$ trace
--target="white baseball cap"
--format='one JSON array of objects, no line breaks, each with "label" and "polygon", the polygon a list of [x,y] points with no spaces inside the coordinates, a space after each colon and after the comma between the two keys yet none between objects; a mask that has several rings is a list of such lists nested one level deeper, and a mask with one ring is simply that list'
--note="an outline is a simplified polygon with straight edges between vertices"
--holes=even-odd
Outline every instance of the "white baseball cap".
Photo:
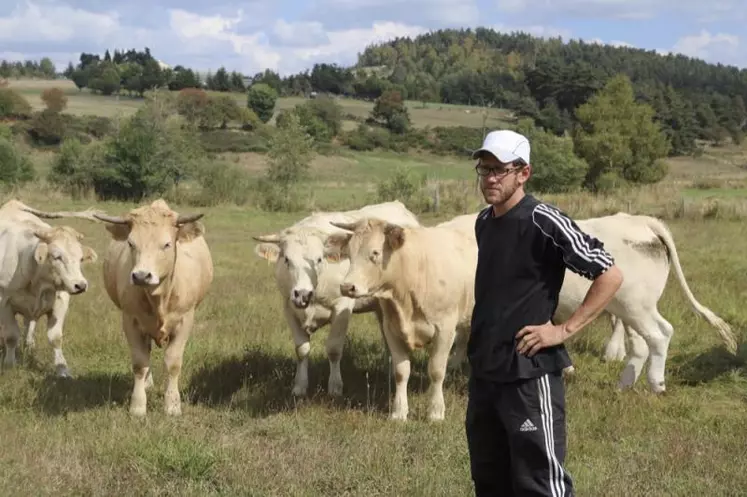
[{"label": "white baseball cap", "polygon": [[530,163],[530,145],[528,139],[523,135],[511,130],[493,130],[485,136],[482,147],[474,151],[472,155],[473,160],[477,158],[481,152],[488,152],[495,156],[500,162],[509,163],[521,159],[528,164]]}]

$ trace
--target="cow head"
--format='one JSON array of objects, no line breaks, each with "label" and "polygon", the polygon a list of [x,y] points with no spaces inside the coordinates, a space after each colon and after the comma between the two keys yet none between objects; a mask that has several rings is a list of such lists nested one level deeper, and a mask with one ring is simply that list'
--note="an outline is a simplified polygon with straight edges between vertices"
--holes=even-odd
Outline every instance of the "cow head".
[{"label": "cow head", "polygon": [[186,242],[203,235],[205,231],[203,224],[198,221],[204,214],[177,215],[163,200],[159,199],[148,205],[131,210],[125,217],[116,217],[99,214],[92,214],[98,219],[109,223],[106,227],[114,240],[127,242],[131,255],[130,282],[136,286],[156,287],[170,276],[175,264],[177,245],[181,242]]},{"label": "cow head", "polygon": [[91,248],[80,243],[84,235],[67,226],[56,226],[49,228],[34,228],[34,234],[39,240],[34,252],[35,260],[43,270],[45,279],[52,282],[56,289],[66,291],[73,295],[85,292],[88,287],[87,279],[82,275],[81,264],[85,262],[94,262],[98,259],[96,252]]},{"label": "cow head", "polygon": [[372,296],[385,285],[389,262],[394,252],[401,248],[405,240],[405,228],[382,220],[369,218],[360,220],[355,223],[331,223],[337,227],[347,231],[349,233],[330,235],[325,242],[325,258],[332,260],[340,260],[346,258],[350,260],[350,267],[348,272],[340,286],[340,290],[343,295],[353,298]]},{"label": "cow head", "polygon": [[324,250],[324,240],[328,235],[318,230],[311,228],[291,228],[278,233],[266,235],[253,236],[253,239],[262,242],[255,247],[255,253],[260,257],[284,265],[290,280],[291,291],[288,299],[299,309],[307,308],[314,296],[321,275],[325,267]]}]

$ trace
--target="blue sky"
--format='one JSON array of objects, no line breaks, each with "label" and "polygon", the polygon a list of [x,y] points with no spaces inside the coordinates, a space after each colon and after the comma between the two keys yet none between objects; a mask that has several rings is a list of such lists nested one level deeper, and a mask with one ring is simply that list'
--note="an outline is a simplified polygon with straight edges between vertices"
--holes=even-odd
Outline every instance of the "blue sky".
[{"label": "blue sky", "polygon": [[714,62],[747,67],[747,32],[744,28],[747,17],[742,0],[519,0],[243,0],[216,0],[212,3],[195,0],[1,0],[0,5],[0,58],[10,60],[48,56],[60,67],[77,60],[81,51],[103,53],[105,49],[150,47],[155,56],[170,65],[182,64],[203,71],[216,69],[221,66],[250,75],[268,68],[285,75],[308,68],[317,62],[353,63],[366,45],[400,36],[414,36],[432,29],[486,26],[503,31],[523,30],[538,36],[557,36],[671,52],[681,53]]}]

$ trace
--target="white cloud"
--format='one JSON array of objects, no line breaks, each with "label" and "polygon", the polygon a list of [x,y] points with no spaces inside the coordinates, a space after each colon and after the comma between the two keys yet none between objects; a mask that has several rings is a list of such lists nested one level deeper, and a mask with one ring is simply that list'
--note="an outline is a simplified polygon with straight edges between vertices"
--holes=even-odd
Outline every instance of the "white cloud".
[{"label": "white cloud", "polygon": [[[397,37],[418,35],[427,31],[425,27],[390,21],[375,22],[369,27],[349,29],[327,30],[318,22],[288,22],[280,18],[266,30],[258,30],[248,33],[241,32],[241,26],[251,20],[253,12],[237,9],[233,15],[201,15],[181,9],[168,10],[168,21],[155,30],[124,25],[116,12],[101,14],[59,4],[44,7],[30,2],[15,9],[5,17],[0,16],[0,36],[7,59],[39,58],[45,55],[50,56],[57,66],[64,67],[68,61],[77,62],[80,51],[101,53],[106,49],[138,47],[148,46],[156,57],[171,65],[182,64],[201,71],[214,70],[223,65],[229,70],[236,70],[250,75],[268,68],[279,72],[284,75],[301,71],[316,62],[354,63],[358,53],[368,45]],[[280,43],[270,43],[270,37]],[[56,52],[51,56],[48,48]],[[27,53],[30,48],[34,54]]]},{"label": "white cloud", "polygon": [[516,32],[524,32],[537,37],[549,38],[562,37],[565,42],[571,37],[571,31],[567,29],[541,25],[511,25],[500,23],[490,27],[496,31],[505,33]]},{"label": "white cloud", "polygon": [[373,19],[381,20],[400,21],[417,19],[419,23],[434,23],[445,25],[473,26],[480,21],[480,12],[475,0],[318,0],[314,8],[315,14],[325,18],[331,12],[331,16],[338,16],[340,12],[357,13],[366,11],[375,12]]},{"label": "white cloud", "polygon": [[725,64],[731,64],[743,67],[747,67],[747,57],[744,53],[744,48],[740,48],[740,40],[739,36],[723,33],[712,34],[706,30],[701,30],[700,33],[683,37],[678,40],[674,45],[671,51],[693,57],[699,58],[709,62],[721,62]]},{"label": "white cloud", "polygon": [[45,5],[43,9],[38,5],[27,1],[24,5],[17,5],[8,17],[0,17],[0,41],[12,41],[18,43],[30,43],[42,40],[48,42],[60,42],[75,39],[98,41],[105,39],[112,31],[119,28],[118,16],[116,12],[102,13],[95,13],[63,5]]},{"label": "white cloud", "polygon": [[720,19],[736,20],[744,17],[744,11],[743,0],[713,0],[706,2],[699,0],[496,0],[500,11],[514,13],[525,13],[537,19],[544,17],[551,17],[561,14],[582,18],[637,20],[650,19],[660,14],[671,16],[685,13],[698,16],[701,22],[710,22]]}]

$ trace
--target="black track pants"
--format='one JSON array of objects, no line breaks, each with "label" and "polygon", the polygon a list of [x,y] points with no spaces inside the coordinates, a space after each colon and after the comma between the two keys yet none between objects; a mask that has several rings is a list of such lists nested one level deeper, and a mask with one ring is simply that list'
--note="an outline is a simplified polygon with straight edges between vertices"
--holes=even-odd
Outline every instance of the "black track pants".
[{"label": "black track pants", "polygon": [[571,478],[563,466],[566,442],[565,421],[565,395],[562,375],[558,373],[512,383],[498,383],[472,378],[469,383],[469,396],[466,418],[466,432],[471,464],[471,472],[477,497],[535,497],[570,497],[574,496]]}]

